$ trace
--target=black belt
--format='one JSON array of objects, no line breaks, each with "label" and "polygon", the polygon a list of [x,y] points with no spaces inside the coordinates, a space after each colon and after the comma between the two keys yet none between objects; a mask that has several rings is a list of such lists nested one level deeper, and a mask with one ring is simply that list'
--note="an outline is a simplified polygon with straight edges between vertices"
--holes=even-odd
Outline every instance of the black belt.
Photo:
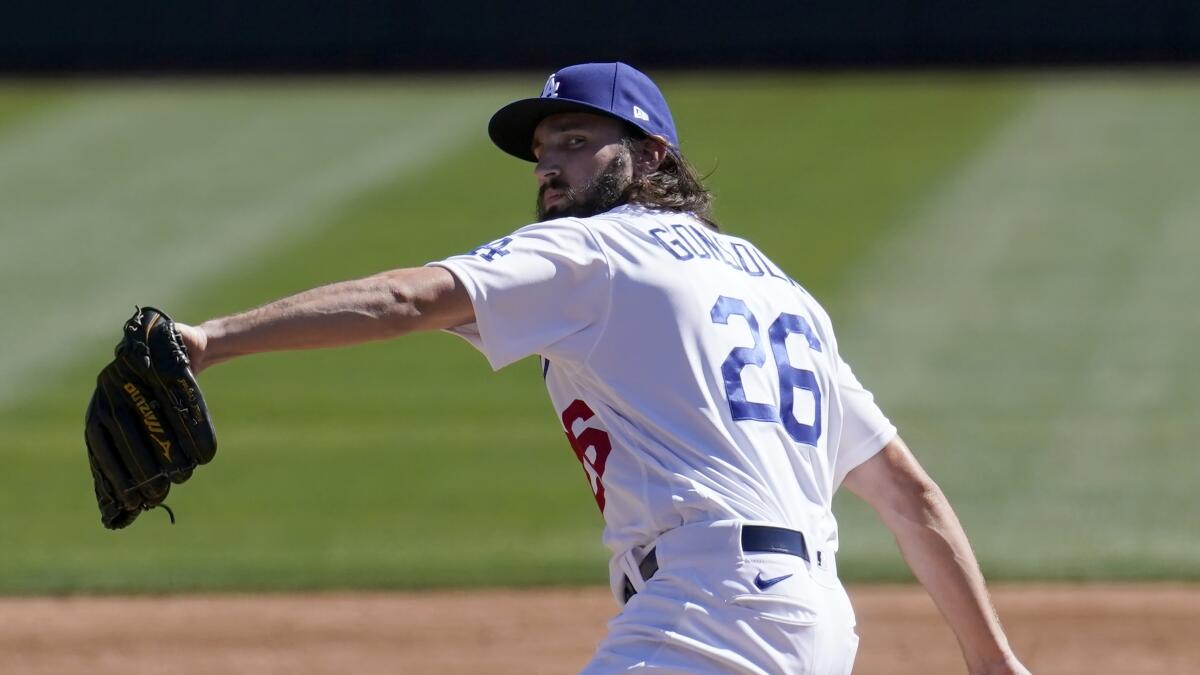
[{"label": "black belt", "polygon": [[[785,528],[769,526],[746,525],[742,527],[741,540],[742,551],[748,553],[779,553],[797,556],[809,563],[810,559],[803,533]],[[638,566],[643,582],[647,581],[659,570],[655,549],[651,549]],[[626,602],[637,592],[627,575],[624,582],[624,598]]]}]

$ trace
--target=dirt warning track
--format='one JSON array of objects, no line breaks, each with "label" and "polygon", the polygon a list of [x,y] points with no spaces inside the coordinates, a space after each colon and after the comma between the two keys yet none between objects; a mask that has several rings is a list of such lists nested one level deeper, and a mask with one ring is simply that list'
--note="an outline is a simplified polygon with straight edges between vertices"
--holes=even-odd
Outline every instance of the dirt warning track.
[{"label": "dirt warning track", "polygon": [[[493,673],[552,674],[576,672],[586,661],[616,608],[604,588],[414,592],[34,598],[0,599],[0,672],[7,674],[64,675],[218,674],[433,673],[441,675]],[[1028,666],[1039,675],[1200,673],[1200,585],[996,585],[994,596],[1011,639]],[[921,589],[907,586],[852,586],[862,639],[855,674],[922,675],[964,672],[954,639]]]}]

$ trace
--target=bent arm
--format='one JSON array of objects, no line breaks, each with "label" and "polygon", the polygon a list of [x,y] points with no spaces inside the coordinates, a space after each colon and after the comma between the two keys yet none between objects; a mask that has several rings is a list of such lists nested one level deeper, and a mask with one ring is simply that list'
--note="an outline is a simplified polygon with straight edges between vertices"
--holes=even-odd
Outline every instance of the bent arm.
[{"label": "bent arm", "polygon": [[337,347],[396,337],[414,331],[447,329],[474,322],[474,312],[468,293],[449,270],[441,267],[423,267],[389,271],[364,278],[325,285],[284,298],[245,312],[207,321],[197,326],[180,325],[196,372],[234,357],[261,352]]},{"label": "bent arm", "polygon": [[923,469],[898,436],[873,457],[849,472],[843,484],[871,506],[895,537],[904,559],[931,597],[956,635],[971,674],[994,673],[1028,673],[1014,656],[988,596],[984,579],[962,526],[942,491]]}]

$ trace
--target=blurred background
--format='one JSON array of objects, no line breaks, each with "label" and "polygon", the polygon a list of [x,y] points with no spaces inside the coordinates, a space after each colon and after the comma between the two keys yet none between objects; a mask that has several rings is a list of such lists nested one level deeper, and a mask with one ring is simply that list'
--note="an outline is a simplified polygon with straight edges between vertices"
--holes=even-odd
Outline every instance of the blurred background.
[{"label": "blurred background", "polygon": [[[354,2],[218,2],[10,3],[0,29],[0,594],[606,583],[599,515],[530,359],[492,375],[483,358],[454,336],[424,335],[338,351],[258,356],[216,368],[201,378],[222,439],[218,458],[169,498],[180,523],[155,510],[119,534],[101,528],[84,455],[81,420],[93,382],[135,303],[159,305],[186,323],[236,311],[315,285],[447,257],[503,235],[533,219],[532,167],[494,150],[484,131],[491,112],[514,98],[538,95],[546,76],[562,65],[589,60],[626,60],[656,78],[672,107],[686,155],[709,177],[724,228],[754,241],[824,303],[838,327],[843,352],[956,506],[991,579],[1195,579],[1200,576],[1200,469],[1191,447],[1200,430],[1200,269],[1200,76],[1200,4],[1177,1],[689,3],[678,8],[617,1],[601,5]],[[909,579],[889,536],[861,504],[839,496],[843,577],[851,581]]]}]

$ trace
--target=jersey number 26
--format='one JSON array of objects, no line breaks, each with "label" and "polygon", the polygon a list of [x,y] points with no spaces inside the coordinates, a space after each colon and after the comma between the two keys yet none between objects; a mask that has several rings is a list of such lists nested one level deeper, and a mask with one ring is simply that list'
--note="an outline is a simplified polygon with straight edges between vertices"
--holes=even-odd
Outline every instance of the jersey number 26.
[{"label": "jersey number 26", "polygon": [[[811,349],[820,352],[822,347],[807,319],[795,314],[781,313],[768,328],[767,334],[778,375],[780,390],[780,407],[767,403],[747,401],[741,373],[747,365],[763,367],[767,360],[757,319],[742,300],[726,296],[720,296],[710,312],[713,323],[727,325],[731,316],[742,316],[746,322],[754,339],[753,347],[735,347],[723,363],[721,369],[731,415],[734,420],[750,420],[781,423],[790,437],[798,443],[815,446],[821,434],[821,393],[813,371],[797,368],[791,364],[786,346],[786,338],[793,333],[803,335]],[[796,388],[811,392],[814,403],[813,424],[805,424],[796,419],[793,407]]]}]

